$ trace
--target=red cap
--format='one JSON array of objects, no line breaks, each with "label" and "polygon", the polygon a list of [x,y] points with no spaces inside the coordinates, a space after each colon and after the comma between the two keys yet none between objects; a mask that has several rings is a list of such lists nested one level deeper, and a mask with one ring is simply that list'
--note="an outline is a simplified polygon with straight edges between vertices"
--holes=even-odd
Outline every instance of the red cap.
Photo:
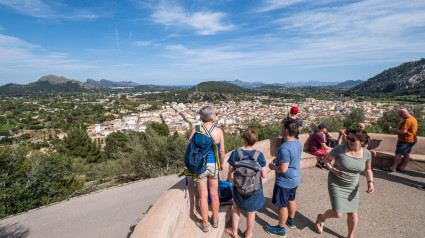
[{"label": "red cap", "polygon": [[290,111],[292,114],[297,114],[299,110],[298,109],[297,107],[292,107]]}]

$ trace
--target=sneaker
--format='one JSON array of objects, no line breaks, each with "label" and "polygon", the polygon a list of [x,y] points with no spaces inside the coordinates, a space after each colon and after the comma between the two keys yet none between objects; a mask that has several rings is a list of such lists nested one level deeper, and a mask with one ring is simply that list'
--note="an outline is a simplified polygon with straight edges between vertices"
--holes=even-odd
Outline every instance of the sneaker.
[{"label": "sneaker", "polygon": [[286,236],[285,228],[283,227],[275,226],[271,226],[267,225],[265,226],[264,227],[265,231],[270,234],[273,235],[275,235],[282,238],[285,238]]},{"label": "sneaker", "polygon": [[290,228],[296,228],[294,219],[292,219],[288,218],[286,222],[286,225]]}]

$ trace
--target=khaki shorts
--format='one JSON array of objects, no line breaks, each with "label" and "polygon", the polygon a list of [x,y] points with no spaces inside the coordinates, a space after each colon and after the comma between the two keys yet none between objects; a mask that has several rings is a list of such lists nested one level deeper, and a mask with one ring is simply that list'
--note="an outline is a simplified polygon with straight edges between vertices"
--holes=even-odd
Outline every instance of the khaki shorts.
[{"label": "khaki shorts", "polygon": [[205,171],[201,174],[199,174],[197,179],[196,182],[203,182],[207,181],[208,178],[215,179],[219,180],[218,179],[219,174],[219,170],[216,164],[217,163],[207,163],[207,167]]}]

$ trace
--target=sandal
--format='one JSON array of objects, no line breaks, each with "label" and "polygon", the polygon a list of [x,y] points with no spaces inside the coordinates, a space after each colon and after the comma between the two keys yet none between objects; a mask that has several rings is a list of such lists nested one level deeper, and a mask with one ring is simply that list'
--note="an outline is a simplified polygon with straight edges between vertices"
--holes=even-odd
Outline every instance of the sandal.
[{"label": "sandal", "polygon": [[393,169],[392,171],[390,167],[383,167],[382,170],[390,173],[395,172]]},{"label": "sandal", "polygon": [[199,218],[196,222],[196,225],[204,232],[208,232],[209,230],[209,225],[203,225],[202,219],[201,221]]},{"label": "sandal", "polygon": [[213,222],[215,221],[212,221],[212,227],[214,228],[218,228],[219,219],[217,217],[217,221]]},{"label": "sandal", "polygon": [[324,222],[320,222],[320,218],[322,217],[322,214],[318,214],[316,221],[315,228],[318,233],[321,234],[323,233],[324,226]]},{"label": "sandal", "polygon": [[227,227],[226,229],[225,227],[225,233],[229,235],[230,237],[234,238],[238,238],[238,234],[237,233],[233,233],[233,232],[232,228]]}]

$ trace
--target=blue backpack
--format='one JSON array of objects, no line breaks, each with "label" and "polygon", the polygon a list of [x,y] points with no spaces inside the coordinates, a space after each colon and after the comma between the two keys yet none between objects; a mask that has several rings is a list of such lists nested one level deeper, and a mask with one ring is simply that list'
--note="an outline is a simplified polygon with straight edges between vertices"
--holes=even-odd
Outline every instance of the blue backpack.
[{"label": "blue backpack", "polygon": [[207,163],[207,156],[211,149],[213,149],[217,164],[217,165],[220,170],[220,165],[218,151],[216,143],[212,140],[211,133],[215,126],[212,126],[209,131],[202,125],[203,129],[205,130],[206,134],[202,133],[198,124],[196,127],[196,131],[189,142],[185,155],[185,165],[187,169],[183,173],[184,175],[189,176],[193,176],[193,180],[196,181],[197,175],[205,172]]}]

